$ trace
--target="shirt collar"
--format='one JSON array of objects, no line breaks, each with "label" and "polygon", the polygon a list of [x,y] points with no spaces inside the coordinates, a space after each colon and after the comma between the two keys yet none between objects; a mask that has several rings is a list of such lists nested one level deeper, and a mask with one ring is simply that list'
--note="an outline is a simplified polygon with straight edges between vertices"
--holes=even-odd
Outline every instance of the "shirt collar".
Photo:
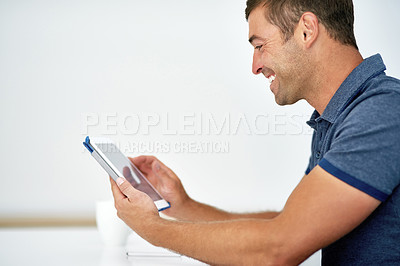
[{"label": "shirt collar", "polygon": [[340,114],[356,96],[362,90],[363,86],[369,79],[374,77],[386,70],[386,66],[384,64],[380,54],[376,54],[364,60],[354,69],[344,81],[331,99],[321,116],[319,114],[316,109],[311,117],[310,121],[307,122],[310,126],[321,119],[323,119],[333,124],[337,118]]}]

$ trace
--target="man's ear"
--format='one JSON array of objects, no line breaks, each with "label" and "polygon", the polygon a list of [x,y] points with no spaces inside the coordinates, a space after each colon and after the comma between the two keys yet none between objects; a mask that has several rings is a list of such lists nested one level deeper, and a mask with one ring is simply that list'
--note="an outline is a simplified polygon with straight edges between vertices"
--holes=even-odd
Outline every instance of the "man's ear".
[{"label": "man's ear", "polygon": [[298,29],[298,34],[302,34],[302,38],[301,40],[305,47],[305,48],[309,48],[313,45],[317,38],[319,33],[319,23],[318,19],[315,14],[314,14],[310,12],[305,12],[301,17],[299,22]]}]

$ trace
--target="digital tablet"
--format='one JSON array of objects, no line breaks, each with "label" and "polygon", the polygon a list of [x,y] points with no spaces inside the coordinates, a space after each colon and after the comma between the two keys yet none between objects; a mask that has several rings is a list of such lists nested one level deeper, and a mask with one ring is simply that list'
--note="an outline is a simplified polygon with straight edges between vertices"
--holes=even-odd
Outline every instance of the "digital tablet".
[{"label": "digital tablet", "polygon": [[83,144],[89,151],[96,160],[111,177],[115,180],[119,177],[123,177],[132,184],[133,187],[145,193],[151,197],[159,211],[165,210],[170,207],[170,205],[151,184],[135,165],[124,155],[112,141],[106,138],[90,138],[87,136]]}]

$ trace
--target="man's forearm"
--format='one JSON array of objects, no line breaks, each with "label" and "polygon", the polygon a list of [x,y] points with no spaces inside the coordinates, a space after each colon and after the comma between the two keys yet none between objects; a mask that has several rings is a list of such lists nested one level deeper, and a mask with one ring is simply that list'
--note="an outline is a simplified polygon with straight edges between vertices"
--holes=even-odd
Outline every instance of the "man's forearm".
[{"label": "man's forearm", "polygon": [[242,213],[244,214],[227,212],[214,207],[210,206],[206,204],[200,203],[189,198],[181,208],[179,212],[175,213],[174,217],[180,220],[189,221],[223,221],[230,220],[251,218],[252,219],[272,219],[276,217],[281,212],[269,212],[247,213]]},{"label": "man's forearm", "polygon": [[275,225],[268,220],[256,219],[238,220],[215,222],[192,222],[172,221],[160,220],[158,219],[154,222],[143,223],[139,231],[144,233],[142,236],[154,245],[161,246],[213,265],[264,265],[268,262],[272,263],[281,262],[281,242],[279,232]]}]

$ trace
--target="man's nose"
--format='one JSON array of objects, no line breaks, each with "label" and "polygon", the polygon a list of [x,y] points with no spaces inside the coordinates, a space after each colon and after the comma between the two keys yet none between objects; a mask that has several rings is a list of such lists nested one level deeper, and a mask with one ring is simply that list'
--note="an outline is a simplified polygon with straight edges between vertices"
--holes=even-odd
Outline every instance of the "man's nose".
[{"label": "man's nose", "polygon": [[257,51],[254,51],[253,58],[252,70],[253,74],[257,75],[261,73],[263,68],[263,65],[261,60],[261,56],[257,54]]}]

